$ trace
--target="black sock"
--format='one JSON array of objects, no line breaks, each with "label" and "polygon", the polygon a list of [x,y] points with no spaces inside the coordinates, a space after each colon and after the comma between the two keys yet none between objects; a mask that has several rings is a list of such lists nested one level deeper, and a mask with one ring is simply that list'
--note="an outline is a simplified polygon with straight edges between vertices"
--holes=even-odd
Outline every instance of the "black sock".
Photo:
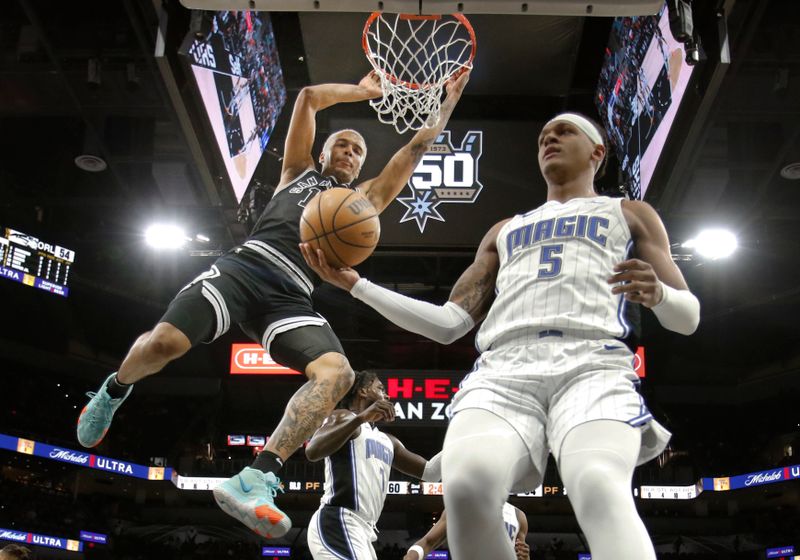
[{"label": "black sock", "polygon": [[283,465],[283,460],[276,454],[266,450],[260,452],[256,459],[251,466],[253,468],[261,471],[265,473],[272,472],[277,474]]},{"label": "black sock", "polygon": [[117,373],[111,377],[106,385],[106,390],[109,395],[113,398],[121,398],[125,396],[131,384],[126,384],[119,382],[117,378]]}]

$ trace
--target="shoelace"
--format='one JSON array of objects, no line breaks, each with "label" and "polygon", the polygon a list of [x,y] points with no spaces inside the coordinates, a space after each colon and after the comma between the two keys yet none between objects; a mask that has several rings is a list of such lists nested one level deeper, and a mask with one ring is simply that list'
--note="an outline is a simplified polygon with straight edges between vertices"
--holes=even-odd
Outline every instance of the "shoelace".
[{"label": "shoelace", "polygon": [[[105,415],[97,415],[97,408],[95,408],[95,413],[87,416],[87,420],[92,424],[96,424],[101,420],[97,417]],[[92,400],[98,393],[92,391],[85,393]]]},{"label": "shoelace", "polygon": [[271,498],[276,498],[278,491],[285,493],[284,489],[280,486],[281,482],[280,478],[275,477],[275,482],[274,484],[267,481],[265,477],[264,482],[267,489],[270,494]]}]

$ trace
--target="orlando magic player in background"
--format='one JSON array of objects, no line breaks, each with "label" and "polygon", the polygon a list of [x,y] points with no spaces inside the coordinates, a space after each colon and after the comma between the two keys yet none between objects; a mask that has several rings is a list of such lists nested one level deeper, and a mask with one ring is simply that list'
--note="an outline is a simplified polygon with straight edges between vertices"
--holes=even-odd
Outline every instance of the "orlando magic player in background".
[{"label": "orlando magic player in background", "polygon": [[325,473],[324,492],[320,507],[311,518],[308,530],[309,549],[316,560],[376,560],[376,553],[371,543],[378,538],[374,528],[380,516],[388,489],[391,468],[432,483],[441,479],[441,453],[429,461],[407,450],[397,438],[381,431],[373,425],[377,422],[390,422],[394,420],[394,405],[386,399],[383,385],[374,372],[358,371],[351,389],[311,439],[306,448],[306,456],[311,462],[325,458]]},{"label": "orlando magic player in background", "polygon": [[347,290],[402,327],[446,344],[455,341],[483,319],[475,341],[481,354],[452,402],[453,417],[445,439],[443,466],[444,500],[449,513],[450,548],[457,559],[514,558],[502,545],[501,505],[510,491],[530,490],[541,482],[549,450],[553,455],[594,560],[654,560],[654,549],[635,508],[630,485],[634,467],[659,455],[671,435],[652,418],[636,389],[638,380],[632,366],[638,328],[629,312],[637,303],[652,310],[663,327],[688,336],[699,324],[699,303],[671,258],[669,239],[661,220],[649,203],[597,196],[592,182],[605,163],[606,147],[603,128],[581,115],[565,112],[546,123],[538,138],[538,165],[548,186],[546,204],[495,224],[483,238],[472,265],[460,276],[446,305],[438,306],[409,298],[367,282],[350,269],[333,270],[320,254],[303,245],[304,256],[323,278]]},{"label": "orlando magic player in background", "polygon": [[[283,463],[320,425],[353,383],[353,373],[341,345],[324,318],[313,311],[311,295],[316,279],[299,252],[299,219],[306,203],[320,191],[335,187],[350,187],[359,175],[367,150],[363,137],[354,130],[341,130],[328,137],[318,159],[322,171],[317,171],[312,153],[317,112],[338,103],[364,101],[381,95],[377,77],[370,73],[357,84],[323,84],[304,88],[297,97],[286,139],[281,178],[275,192],[248,239],[225,255],[181,290],[153,330],[139,336],[117,372],[109,375],[80,415],[77,429],[79,442],[88,448],[98,445],[107,431],[116,410],[131,393],[133,383],[156,372],[200,342],[211,342],[237,323],[254,340],[260,342],[277,362],[306,374],[308,380],[289,401],[282,419],[254,464],[214,490],[215,499],[224,510],[264,537],[280,537],[292,526],[287,516],[273,504],[279,485],[277,474]],[[379,176],[356,186],[381,213],[405,185],[419,161],[446,124],[469,78],[465,75],[449,82],[438,120],[432,127],[422,129],[390,159]]]},{"label": "orlando magic player in background", "polygon": [[[507,502],[503,504],[502,513],[504,528],[512,546],[517,560],[530,560],[530,548],[526,541],[528,530],[528,523],[526,515],[518,508]],[[409,548],[402,560],[424,560],[429,553],[443,545],[447,538],[447,510],[444,510],[440,518],[426,534]]]}]

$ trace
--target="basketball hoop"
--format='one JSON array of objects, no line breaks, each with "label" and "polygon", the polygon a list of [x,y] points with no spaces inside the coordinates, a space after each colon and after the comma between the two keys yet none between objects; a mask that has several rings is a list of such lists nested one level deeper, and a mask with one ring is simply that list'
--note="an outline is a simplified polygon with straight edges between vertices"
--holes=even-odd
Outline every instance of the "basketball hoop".
[{"label": "basketball hoop", "polygon": [[373,12],[366,21],[363,32],[362,45],[368,60],[380,79],[383,97],[370,101],[381,122],[394,125],[398,133],[434,126],[439,117],[442,89],[449,78],[456,77],[471,68],[476,49],[475,33],[468,19],[463,14],[439,15],[386,14],[380,12]]}]

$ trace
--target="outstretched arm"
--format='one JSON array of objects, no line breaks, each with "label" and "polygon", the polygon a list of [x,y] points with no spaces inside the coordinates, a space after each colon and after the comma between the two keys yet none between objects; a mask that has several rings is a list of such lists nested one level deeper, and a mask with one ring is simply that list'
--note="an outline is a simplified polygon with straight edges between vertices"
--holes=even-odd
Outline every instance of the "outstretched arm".
[{"label": "outstretched arm", "polygon": [[440,518],[427,533],[410,548],[402,560],[423,560],[427,554],[441,545],[446,540],[446,509],[442,514]]},{"label": "outstretched arm", "polygon": [[504,220],[491,228],[482,241],[474,261],[460,277],[453,288],[448,302],[441,306],[411,298],[373,284],[359,276],[357,272],[350,268],[335,269],[328,265],[321,250],[313,251],[308,244],[301,244],[301,250],[307,263],[322,279],[350,292],[356,298],[362,300],[392,322],[405,329],[444,344],[448,344],[465,335],[474,325],[485,317],[493,300],[495,283],[499,267],[496,239],[500,229],[508,220]]},{"label": "outstretched arm", "polygon": [[394,155],[379,175],[358,185],[358,189],[367,196],[380,214],[402,190],[419,162],[446,125],[458,101],[469,78],[469,72],[465,72],[456,79],[447,82],[447,97],[442,103],[438,120],[434,126],[421,128],[408,143]]},{"label": "outstretched arm", "polygon": [[329,456],[337,451],[349,440],[359,435],[361,425],[366,422],[389,421],[394,420],[394,407],[389,401],[384,400],[376,402],[357,415],[352,410],[337,409],[324,421],[322,425],[314,434],[306,447],[306,455],[309,461],[315,462]]},{"label": "outstretched arm", "polygon": [[317,112],[339,103],[363,101],[380,96],[381,91],[377,77],[371,72],[356,85],[328,83],[305,87],[299,93],[295,103],[285,143],[281,177],[276,192],[282,189],[303,173],[315,165],[312,151],[316,130],[315,116]]},{"label": "outstretched arm", "polygon": [[393,444],[394,456],[392,467],[403,473],[428,482],[436,482],[441,480],[441,452],[429,460],[407,449],[400,440],[391,434],[387,434]]},{"label": "outstretched arm", "polygon": [[627,300],[639,303],[652,309],[662,326],[670,330],[686,335],[692,334],[698,326],[700,308],[699,301],[690,291],[680,270],[671,258],[669,239],[661,219],[652,207],[647,203],[638,201],[623,201],[623,212],[631,230],[638,258],[629,259],[615,265],[615,274],[608,279],[609,284],[615,284],[611,292],[615,294],[623,294]]}]

